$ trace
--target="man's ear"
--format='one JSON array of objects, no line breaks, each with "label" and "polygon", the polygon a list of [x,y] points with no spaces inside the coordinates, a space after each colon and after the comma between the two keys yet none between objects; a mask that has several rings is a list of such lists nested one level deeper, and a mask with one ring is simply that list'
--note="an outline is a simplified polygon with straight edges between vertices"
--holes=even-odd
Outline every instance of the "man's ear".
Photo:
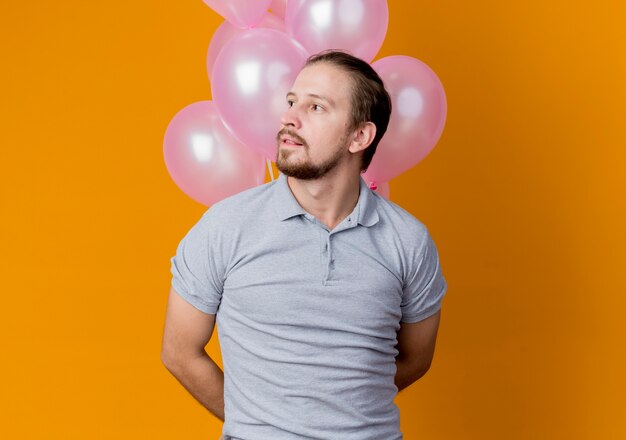
[{"label": "man's ear", "polygon": [[376,125],[372,122],[365,122],[358,127],[354,132],[352,141],[349,147],[349,152],[356,153],[365,150],[372,142],[376,134]]}]

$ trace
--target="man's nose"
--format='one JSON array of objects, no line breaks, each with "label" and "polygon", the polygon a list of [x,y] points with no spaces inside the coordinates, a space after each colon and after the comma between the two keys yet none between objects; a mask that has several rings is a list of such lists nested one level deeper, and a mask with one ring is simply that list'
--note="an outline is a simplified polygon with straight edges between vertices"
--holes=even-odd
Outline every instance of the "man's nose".
[{"label": "man's nose", "polygon": [[297,112],[296,106],[294,103],[292,106],[287,108],[287,109],[283,114],[280,121],[283,126],[291,126],[297,129],[300,128],[301,124],[300,119]]}]

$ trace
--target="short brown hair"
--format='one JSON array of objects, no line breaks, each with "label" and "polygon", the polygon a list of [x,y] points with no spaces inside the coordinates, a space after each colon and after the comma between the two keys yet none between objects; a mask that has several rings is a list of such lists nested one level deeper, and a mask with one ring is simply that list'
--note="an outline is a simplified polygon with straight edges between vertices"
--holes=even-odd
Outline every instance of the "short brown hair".
[{"label": "short brown hair", "polygon": [[330,64],[340,68],[347,72],[352,79],[353,85],[351,119],[352,128],[356,128],[363,123],[368,122],[374,123],[376,127],[376,135],[369,147],[364,150],[361,171],[366,170],[369,166],[376,150],[377,146],[387,129],[392,109],[391,99],[389,94],[385,88],[382,80],[375,70],[366,62],[346,52],[337,50],[328,50],[310,56],[305,63],[305,67],[322,62]]}]

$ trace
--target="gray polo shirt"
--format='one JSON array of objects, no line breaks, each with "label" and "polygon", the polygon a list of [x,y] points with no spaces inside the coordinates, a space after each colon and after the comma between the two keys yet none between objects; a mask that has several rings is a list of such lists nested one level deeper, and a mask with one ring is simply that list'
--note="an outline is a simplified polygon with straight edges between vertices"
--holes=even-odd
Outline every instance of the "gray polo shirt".
[{"label": "gray polo shirt", "polygon": [[398,391],[394,383],[397,334],[401,321],[411,323],[422,320],[438,311],[447,286],[442,274],[435,245],[425,226],[408,212],[370,190],[361,178],[357,207],[332,231],[303,209],[294,197],[283,174],[278,179],[223,200],[210,208],[183,238],[171,260],[172,284],[179,295],[204,313],[215,314],[224,368],[225,423],[222,430],[226,438],[241,440],[282,440],[305,439],[346,440],[395,440],[403,438],[399,428],[399,411],[393,400]]}]

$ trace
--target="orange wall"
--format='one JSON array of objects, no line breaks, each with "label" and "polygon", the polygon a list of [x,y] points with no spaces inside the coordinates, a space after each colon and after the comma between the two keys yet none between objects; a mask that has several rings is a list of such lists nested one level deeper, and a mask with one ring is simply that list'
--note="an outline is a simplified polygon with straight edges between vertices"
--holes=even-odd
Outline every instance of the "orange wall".
[{"label": "orange wall", "polygon": [[[391,182],[392,198],[423,221],[436,239],[448,285],[435,361],[428,375],[398,396],[406,439],[602,439],[626,437],[626,426],[620,420],[626,408],[624,299],[626,147],[626,9],[622,1],[423,2],[391,0],[390,27],[380,56],[403,54],[420,58],[438,73],[448,94],[448,122],[438,147],[421,164]],[[211,97],[203,61],[210,38],[221,19],[200,1],[68,1],[4,2],[0,7],[2,110],[1,263],[4,290],[0,328],[2,387],[0,437],[37,439],[216,438],[222,426],[191,398],[160,363],[160,340],[170,278],[168,261],[180,239],[205,209],[179,191],[167,174],[162,157],[162,137],[169,121],[184,105]],[[210,354],[217,355],[219,346],[212,340]]]}]

